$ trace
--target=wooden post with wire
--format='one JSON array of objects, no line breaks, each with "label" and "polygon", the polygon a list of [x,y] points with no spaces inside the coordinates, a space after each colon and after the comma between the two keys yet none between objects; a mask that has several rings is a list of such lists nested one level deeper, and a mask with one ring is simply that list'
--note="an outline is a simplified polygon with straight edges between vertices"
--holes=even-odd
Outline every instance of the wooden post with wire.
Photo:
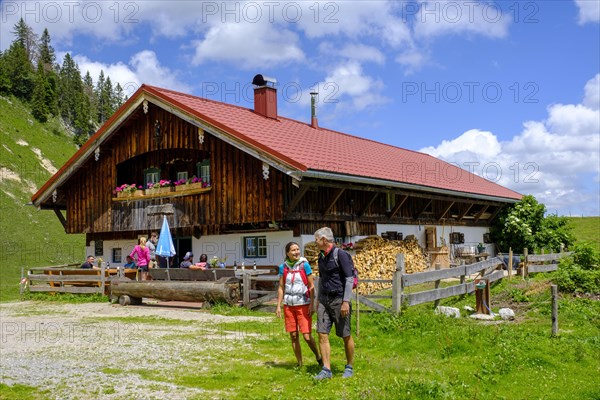
[{"label": "wooden post with wire", "polygon": [[552,336],[558,336],[558,292],[557,285],[551,285],[552,303]]},{"label": "wooden post with wire", "polygon": [[513,253],[512,248],[513,247],[509,248],[509,252],[508,269],[508,280],[510,281],[512,277],[513,261]]},{"label": "wooden post with wire", "polygon": [[405,272],[405,267],[404,254],[398,253],[396,257],[396,269],[393,276],[392,287],[392,311],[397,314],[401,312],[403,289],[402,276]]},{"label": "wooden post with wire", "polygon": [[[441,281],[441,279],[439,279],[434,282],[434,289],[438,289],[440,285]],[[439,306],[440,300],[441,299],[436,299],[434,302],[434,309],[435,309]],[[436,271],[440,270],[441,266],[440,263],[436,263],[435,265],[435,269]]]}]

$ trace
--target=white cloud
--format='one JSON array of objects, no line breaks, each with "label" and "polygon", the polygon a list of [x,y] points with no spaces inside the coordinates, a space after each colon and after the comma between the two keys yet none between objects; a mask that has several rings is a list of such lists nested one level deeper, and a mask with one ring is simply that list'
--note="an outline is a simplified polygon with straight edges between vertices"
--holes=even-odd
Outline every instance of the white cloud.
[{"label": "white cloud", "polygon": [[386,59],[385,54],[375,47],[369,46],[359,43],[354,43],[346,44],[342,48],[331,42],[324,42],[319,45],[319,53],[330,56],[340,56],[350,60],[355,60],[361,62],[373,62],[380,65],[384,64]]},{"label": "white cloud", "polygon": [[593,78],[588,81],[585,86],[584,91],[585,92],[583,102],[584,105],[594,110],[600,110],[600,73]]},{"label": "white cloud", "polygon": [[293,61],[300,61],[304,59],[304,54],[300,47],[298,35],[288,30],[275,30],[273,26],[268,24],[234,23],[226,23],[211,27],[203,39],[194,42],[195,52],[192,62],[196,65],[212,61],[221,61],[233,63],[239,68],[249,69],[253,68],[268,67],[274,64],[283,64]]},{"label": "white cloud", "polygon": [[420,10],[415,14],[414,33],[417,38],[428,38],[450,34],[476,34],[496,38],[501,38],[507,35],[511,18],[509,14],[503,12],[499,6],[493,3],[483,2],[459,2],[448,0],[437,0],[420,2]]},{"label": "white cloud", "polygon": [[335,92],[329,97],[338,100],[348,97],[352,100],[350,105],[343,102],[338,103],[337,108],[344,108],[349,107],[355,110],[362,110],[368,107],[384,103],[389,100],[381,94],[384,87],[383,81],[368,76],[364,73],[361,65],[355,61],[349,61],[339,65],[326,77],[325,82],[318,86],[322,88],[325,84],[334,85]]},{"label": "white cloud", "polygon": [[579,10],[578,20],[579,24],[584,24],[588,22],[600,22],[600,0],[574,0]]},{"label": "white cloud", "polygon": [[[94,81],[98,78],[100,71],[104,71],[104,75],[110,77],[113,84],[119,83],[122,87],[126,95],[132,95],[143,83],[186,92],[190,92],[190,87],[178,81],[175,73],[168,68],[161,65],[154,52],[149,50],[144,50],[133,55],[128,65],[119,62],[115,64],[107,64],[97,61],[93,61],[82,55],[76,55],[73,57],[79,67],[83,76],[88,70]],[[64,54],[59,54],[60,58],[64,57]]]},{"label": "white cloud", "polygon": [[[581,104],[556,105],[548,106],[548,118],[543,121],[526,121],[522,132],[506,142],[500,142],[493,133],[476,130],[470,130],[452,140],[442,142],[439,146],[424,148],[422,151],[458,165],[479,175],[524,194],[533,194],[538,201],[545,204],[549,212],[557,212],[562,215],[576,214],[593,215],[600,215],[600,195],[598,189],[598,182],[600,178],[600,111]],[[588,82],[594,84],[597,77]],[[586,85],[586,99],[589,99]]]}]

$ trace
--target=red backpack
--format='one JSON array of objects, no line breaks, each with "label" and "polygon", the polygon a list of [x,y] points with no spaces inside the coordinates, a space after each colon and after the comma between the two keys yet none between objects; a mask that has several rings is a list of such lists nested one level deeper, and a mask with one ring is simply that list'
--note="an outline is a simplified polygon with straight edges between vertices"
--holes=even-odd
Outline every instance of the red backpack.
[{"label": "red backpack", "polygon": [[[296,274],[294,273],[299,272],[301,276],[301,278],[303,282],[306,286],[308,289],[308,280],[304,267],[304,262],[303,262],[298,270],[292,270],[291,273]],[[286,283],[287,279],[287,275],[290,270],[289,266],[284,262],[283,265],[283,272],[284,284]]]}]

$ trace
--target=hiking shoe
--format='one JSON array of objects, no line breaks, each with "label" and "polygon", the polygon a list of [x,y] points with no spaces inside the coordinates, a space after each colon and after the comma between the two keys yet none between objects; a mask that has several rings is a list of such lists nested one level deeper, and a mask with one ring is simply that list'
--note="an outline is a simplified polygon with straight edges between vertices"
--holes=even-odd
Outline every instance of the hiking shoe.
[{"label": "hiking shoe", "polygon": [[323,367],[324,363],[323,365],[323,361],[322,356],[321,358],[317,358],[316,360],[319,366]]},{"label": "hiking shoe", "polygon": [[323,367],[321,371],[315,376],[314,377],[315,380],[321,380],[330,379],[332,378],[332,374],[331,370],[327,369],[328,368]]},{"label": "hiking shoe", "polygon": [[346,365],[344,371],[342,378],[348,378],[353,377],[354,373],[353,371],[353,367],[350,365]]}]

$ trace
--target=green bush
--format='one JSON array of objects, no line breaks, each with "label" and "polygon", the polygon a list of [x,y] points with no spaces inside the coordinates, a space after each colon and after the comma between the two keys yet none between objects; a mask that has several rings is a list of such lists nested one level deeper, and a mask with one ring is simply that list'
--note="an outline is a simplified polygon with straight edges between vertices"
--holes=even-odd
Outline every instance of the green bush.
[{"label": "green bush", "polygon": [[588,243],[575,244],[573,256],[561,260],[559,266],[558,271],[554,274],[553,281],[558,287],[561,292],[570,293],[600,293],[600,254]]}]

